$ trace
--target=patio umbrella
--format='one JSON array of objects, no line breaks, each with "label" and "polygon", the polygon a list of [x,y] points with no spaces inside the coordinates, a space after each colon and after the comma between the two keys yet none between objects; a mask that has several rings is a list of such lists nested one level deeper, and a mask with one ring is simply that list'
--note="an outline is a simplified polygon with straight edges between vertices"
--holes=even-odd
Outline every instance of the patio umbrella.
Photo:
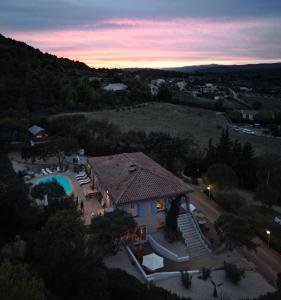
[{"label": "patio umbrella", "polygon": [[143,260],[142,265],[153,271],[157,269],[162,268],[164,266],[163,257],[160,256],[154,253],[153,253],[143,256]]},{"label": "patio umbrella", "polygon": [[48,196],[46,193],[44,196],[44,206],[48,206]]}]

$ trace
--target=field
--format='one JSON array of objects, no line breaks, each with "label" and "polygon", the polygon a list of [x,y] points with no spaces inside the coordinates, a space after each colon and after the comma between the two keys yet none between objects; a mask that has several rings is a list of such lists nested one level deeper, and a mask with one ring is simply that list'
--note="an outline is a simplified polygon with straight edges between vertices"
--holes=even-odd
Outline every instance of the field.
[{"label": "field", "polygon": [[[213,98],[201,97],[194,97],[187,92],[179,92],[176,94],[176,98],[180,101],[179,103],[190,106],[198,107],[212,110],[215,104],[216,100],[212,99]],[[245,109],[245,106],[244,106],[233,100],[229,99],[225,99],[223,102],[224,107],[228,110],[237,109]]]},{"label": "field", "polygon": [[[164,103],[150,103],[145,106],[138,108],[124,109],[119,111],[113,110],[85,113],[89,119],[104,120],[114,123],[120,126],[121,130],[125,131],[132,130],[143,130],[147,132],[154,131],[164,131],[176,136],[176,135],[181,137],[190,134],[194,137],[195,142],[203,149],[207,147],[209,138],[213,138],[213,140],[217,140],[220,136],[221,128],[229,125],[224,116],[213,111],[204,109]],[[249,135],[235,131],[230,128],[231,138],[240,140],[242,142],[250,141],[258,153],[265,152],[281,152],[281,140],[261,136]]]},{"label": "field", "polygon": [[244,99],[251,105],[252,104],[255,102],[261,102],[264,110],[272,110],[274,111],[281,110],[281,98],[267,96],[255,95],[251,95],[247,94],[249,95],[244,95],[243,98]]}]

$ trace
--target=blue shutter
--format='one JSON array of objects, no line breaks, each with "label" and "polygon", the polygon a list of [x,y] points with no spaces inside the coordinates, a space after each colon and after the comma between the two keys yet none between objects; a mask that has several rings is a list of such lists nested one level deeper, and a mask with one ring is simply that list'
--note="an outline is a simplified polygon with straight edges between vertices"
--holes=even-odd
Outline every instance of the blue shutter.
[{"label": "blue shutter", "polygon": [[151,203],[151,213],[152,215],[156,215],[157,213],[157,201],[156,200],[152,200]]},{"label": "blue shutter", "polygon": [[128,213],[128,205],[123,205],[119,206],[119,208],[120,209]]},{"label": "blue shutter", "polygon": [[166,208],[169,210],[171,207],[172,201],[173,201],[171,197],[170,197],[166,199]]},{"label": "blue shutter", "polygon": [[139,217],[143,217],[145,214],[145,203],[144,202],[140,202],[139,204],[138,202],[138,215]]}]

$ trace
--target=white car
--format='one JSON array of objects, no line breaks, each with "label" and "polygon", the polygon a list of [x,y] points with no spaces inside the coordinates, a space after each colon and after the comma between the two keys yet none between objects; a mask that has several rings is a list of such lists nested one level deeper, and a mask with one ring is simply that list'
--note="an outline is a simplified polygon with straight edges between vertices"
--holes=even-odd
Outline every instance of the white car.
[{"label": "white car", "polygon": [[254,135],[256,133],[252,130],[248,129],[243,129],[242,132],[248,134]]}]

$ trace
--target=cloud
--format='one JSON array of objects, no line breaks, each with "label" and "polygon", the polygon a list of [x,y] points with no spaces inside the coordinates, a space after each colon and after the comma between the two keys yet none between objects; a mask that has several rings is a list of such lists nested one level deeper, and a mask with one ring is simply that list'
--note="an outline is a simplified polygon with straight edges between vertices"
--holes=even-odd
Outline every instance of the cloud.
[{"label": "cloud", "polygon": [[80,60],[92,66],[101,67],[107,66],[112,67],[146,66],[155,67],[164,67],[215,62],[222,63],[242,63],[281,60],[281,34],[280,30],[281,22],[280,18],[270,18],[242,20],[217,20],[201,18],[190,18],[164,19],[158,20],[152,19],[118,18],[102,20],[97,28],[92,23],[87,27],[76,29],[23,32],[19,31],[12,31],[8,34],[15,39],[22,40],[40,49],[57,55]]},{"label": "cloud", "polygon": [[281,17],[281,2],[277,0],[169,0],[95,0],[30,0],[26,1],[18,0],[0,1],[0,22],[5,24],[4,29],[20,31],[51,30],[74,29],[78,29],[90,26],[94,26],[99,27],[103,20],[112,19],[146,19],[165,20],[186,18],[236,20],[255,18],[277,17]]}]

